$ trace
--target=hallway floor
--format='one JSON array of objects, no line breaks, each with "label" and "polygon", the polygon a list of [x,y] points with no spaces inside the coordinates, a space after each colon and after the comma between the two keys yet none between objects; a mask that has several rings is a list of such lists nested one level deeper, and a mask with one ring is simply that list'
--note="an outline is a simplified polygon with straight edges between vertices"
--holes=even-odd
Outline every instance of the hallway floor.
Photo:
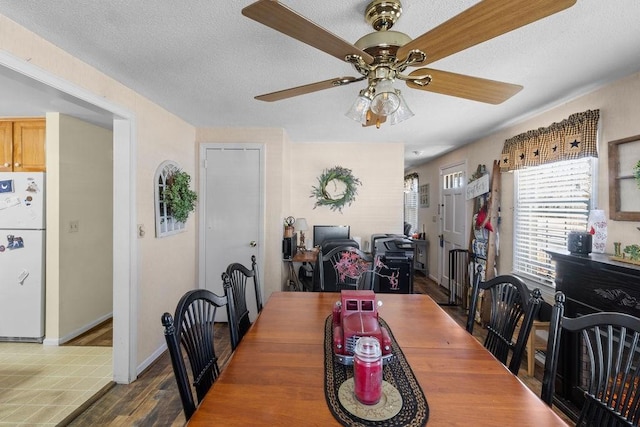
[{"label": "hallway floor", "polygon": [[54,426],[64,424],[82,410],[105,391],[113,385],[112,347],[47,346],[33,343],[0,343],[0,426]]}]

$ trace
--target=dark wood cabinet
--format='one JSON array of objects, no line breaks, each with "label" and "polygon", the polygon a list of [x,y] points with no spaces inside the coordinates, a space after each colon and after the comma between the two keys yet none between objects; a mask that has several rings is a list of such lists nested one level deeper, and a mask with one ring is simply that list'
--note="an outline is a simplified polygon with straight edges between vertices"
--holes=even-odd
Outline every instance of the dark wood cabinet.
[{"label": "dark wood cabinet", "polygon": [[[556,290],[561,291],[566,295],[565,316],[576,317],[586,314],[603,311],[621,312],[640,317],[640,266],[614,261],[607,254],[596,254],[582,255],[572,254],[567,251],[547,251],[556,265]],[[556,403],[571,415],[581,408],[583,400],[580,384],[582,378],[580,340],[577,336],[566,334],[562,336],[561,351],[556,382]]]},{"label": "dark wood cabinet", "polygon": [[628,313],[640,318],[640,266],[614,261],[606,254],[577,255],[562,251],[548,251],[556,265],[556,289],[565,293],[567,300],[567,315],[572,316],[600,311],[612,311]]}]

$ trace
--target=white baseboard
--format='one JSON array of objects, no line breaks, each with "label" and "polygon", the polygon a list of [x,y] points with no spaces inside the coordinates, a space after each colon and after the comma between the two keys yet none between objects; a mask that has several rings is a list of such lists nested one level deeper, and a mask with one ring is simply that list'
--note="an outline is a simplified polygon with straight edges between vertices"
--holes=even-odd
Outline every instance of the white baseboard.
[{"label": "white baseboard", "polygon": [[167,349],[166,343],[164,343],[155,351],[139,365],[137,367],[136,372],[137,377],[146,369],[154,363]]}]

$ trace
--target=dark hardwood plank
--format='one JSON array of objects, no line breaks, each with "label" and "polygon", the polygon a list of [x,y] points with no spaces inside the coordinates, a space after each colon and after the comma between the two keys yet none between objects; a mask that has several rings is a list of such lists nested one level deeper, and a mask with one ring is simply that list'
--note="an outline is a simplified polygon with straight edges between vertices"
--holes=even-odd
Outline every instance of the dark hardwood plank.
[{"label": "dark hardwood plank", "polygon": [[97,346],[112,347],[113,343],[113,319],[111,318],[96,326],[90,330],[64,344],[66,346]]}]

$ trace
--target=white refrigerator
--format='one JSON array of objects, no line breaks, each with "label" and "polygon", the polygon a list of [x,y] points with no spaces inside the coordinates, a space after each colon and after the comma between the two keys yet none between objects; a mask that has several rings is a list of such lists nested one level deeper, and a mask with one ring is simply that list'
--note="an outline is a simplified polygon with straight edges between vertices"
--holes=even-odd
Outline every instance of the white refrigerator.
[{"label": "white refrigerator", "polygon": [[0,341],[13,341],[42,342],[44,337],[45,279],[45,172],[2,172],[0,176]]}]

